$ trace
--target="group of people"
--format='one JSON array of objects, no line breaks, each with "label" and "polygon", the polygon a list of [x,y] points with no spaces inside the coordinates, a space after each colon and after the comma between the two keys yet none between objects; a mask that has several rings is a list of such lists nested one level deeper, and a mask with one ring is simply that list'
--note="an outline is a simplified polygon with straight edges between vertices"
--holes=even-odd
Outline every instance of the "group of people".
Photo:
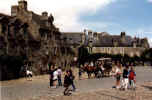
[{"label": "group of people", "polygon": [[[57,67],[51,66],[50,69],[50,87],[53,88],[58,88],[60,86],[64,86],[65,88],[64,93],[63,91],[64,95],[70,95],[71,94],[70,91],[74,91],[76,90],[76,88],[74,82],[75,77],[72,70],[71,69],[67,70],[66,71],[64,78],[64,84],[62,81],[62,74],[63,76],[61,67],[55,68]],[[71,90],[70,89],[69,87],[72,86],[73,89]]]},{"label": "group of people", "polygon": [[[115,73],[114,71],[115,74],[114,75],[116,79],[116,84],[115,88],[126,90],[129,88],[134,89],[135,89],[136,77],[136,73],[133,66],[125,66],[123,70],[122,64],[118,63],[117,64],[115,67]],[[121,82],[121,78],[122,76],[122,80]]]},{"label": "group of people", "polygon": [[62,72],[61,67],[56,68],[53,66],[51,66],[50,71],[50,87],[53,88],[57,88],[58,86],[62,86],[62,78],[61,80]]},{"label": "group of people", "polygon": [[[63,92],[64,95],[69,95],[71,94],[70,91],[75,91],[76,89],[74,82],[75,77],[72,70],[70,69],[65,71],[64,80],[64,82],[62,82],[62,75],[63,75],[61,67],[55,68],[57,67],[51,66],[50,69],[50,87],[52,88],[56,88],[60,86],[64,86],[65,88]],[[135,89],[136,77],[136,73],[133,67],[134,66],[128,66],[122,67],[122,64],[118,63],[116,64],[115,65],[114,70],[111,70],[115,73],[112,75],[114,75],[116,79],[116,83],[115,88],[126,90],[129,88]],[[79,68],[79,79],[81,79],[81,72],[82,72]],[[104,70],[104,68],[102,64],[100,65],[100,69]],[[72,89],[68,88],[71,86],[72,86]]]},{"label": "group of people", "polygon": [[99,63],[95,65],[97,66],[94,66],[92,62],[90,64],[86,63],[85,65],[84,63],[84,67],[82,64],[79,68],[78,74],[79,76],[79,80],[83,79],[82,78],[82,73],[86,72],[88,74],[88,78],[91,78],[91,74],[95,74],[94,75],[95,78],[99,78],[103,77],[103,73],[105,69],[103,66],[103,63]]}]

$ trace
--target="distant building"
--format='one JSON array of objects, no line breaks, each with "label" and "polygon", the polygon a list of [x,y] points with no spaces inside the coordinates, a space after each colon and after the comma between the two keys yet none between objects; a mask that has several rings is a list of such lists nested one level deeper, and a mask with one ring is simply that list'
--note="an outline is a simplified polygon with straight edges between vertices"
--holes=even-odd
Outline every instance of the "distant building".
[{"label": "distant building", "polygon": [[66,38],[69,44],[69,45],[73,46],[74,45],[78,47],[80,47],[82,45],[86,46],[88,49],[90,53],[100,53],[117,54],[122,54],[122,55],[126,54],[130,56],[136,56],[134,55],[140,56],[141,54],[144,50],[149,48],[149,46],[147,38],[139,39],[141,38],[133,38],[130,36],[126,35],[126,33],[122,31],[120,35],[110,35],[109,33],[105,32],[103,32],[99,33],[90,31],[90,30],[86,32],[86,30],[83,31],[85,32],[62,32],[61,38],[62,37]]}]

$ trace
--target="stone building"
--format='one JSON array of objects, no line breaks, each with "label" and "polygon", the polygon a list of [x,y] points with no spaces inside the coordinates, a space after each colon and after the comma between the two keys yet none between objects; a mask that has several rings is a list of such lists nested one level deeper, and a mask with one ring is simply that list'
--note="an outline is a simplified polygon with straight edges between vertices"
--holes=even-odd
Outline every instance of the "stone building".
[{"label": "stone building", "polygon": [[30,11],[28,10],[28,6],[27,1],[23,0],[19,0],[21,1],[18,1],[18,5],[13,5],[11,8],[11,16],[17,18],[21,19],[24,22],[28,23],[29,27],[29,30],[33,38],[37,40],[40,38],[40,32],[45,29],[46,30],[56,31],[57,29],[53,24],[54,19],[52,15],[51,16],[51,13],[49,17],[47,12],[42,12],[42,14],[40,15],[37,14],[32,11]]},{"label": "stone building", "polygon": [[[34,74],[40,74],[46,70],[48,70],[48,63],[60,64],[57,66],[67,66],[73,60],[73,51],[75,51],[75,55],[74,56],[77,56],[78,51],[77,49],[81,46],[83,45],[87,47],[90,53],[100,53],[119,54],[123,54],[121,55],[127,54],[131,56],[135,55],[140,56],[143,50],[144,50],[150,47],[146,38],[141,39],[139,38],[132,38],[131,36],[127,36],[125,32],[121,32],[121,34],[119,35],[111,35],[105,32],[97,33],[98,32],[93,32],[90,30],[84,30],[84,32],[63,32],[61,33],[57,27],[53,24],[54,18],[51,13],[48,17],[48,13],[44,11],[41,15],[39,15],[33,12],[28,10],[28,6],[27,1],[23,0],[19,0],[17,5],[13,5],[11,8],[11,15],[0,14],[0,58],[2,54],[3,55],[16,56],[21,56],[26,58],[27,62],[31,62],[32,69]],[[8,72],[8,70],[4,65],[4,71],[1,72]],[[1,64],[0,62],[0,66],[1,68]]]},{"label": "stone building", "polygon": [[66,37],[66,38],[68,42],[71,46],[75,44],[77,48],[76,49],[80,46],[83,45],[87,47],[89,52],[92,53],[101,53],[116,54],[120,54],[124,55],[126,54],[130,56],[140,56],[143,51],[148,48],[149,48],[149,46],[147,38],[141,38],[143,39],[137,38],[133,38],[130,36],[126,35],[126,33],[125,32],[121,32],[120,35],[110,35],[110,34],[106,32],[96,33],[98,32],[93,32],[90,30],[86,31],[85,29],[84,32],[64,32],[62,33],[62,37]]},{"label": "stone building", "polygon": [[54,18],[51,13],[48,17],[48,12],[42,12],[42,14],[40,15],[28,10],[28,6],[27,1],[23,0],[19,0],[17,5],[13,5],[11,8],[11,15],[0,14],[0,55],[20,56],[26,56],[28,61],[32,62],[32,66],[38,67],[36,68],[33,67],[33,70],[37,70],[41,71],[42,70],[46,70],[48,66],[47,67],[48,63],[55,63],[57,59],[60,54],[60,36],[61,34],[58,28],[53,24]]}]

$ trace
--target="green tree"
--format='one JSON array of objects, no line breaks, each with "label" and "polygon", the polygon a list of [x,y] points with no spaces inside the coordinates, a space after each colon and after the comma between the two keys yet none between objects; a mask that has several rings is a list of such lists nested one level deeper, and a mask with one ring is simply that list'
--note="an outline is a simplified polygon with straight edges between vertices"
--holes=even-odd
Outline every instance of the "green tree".
[{"label": "green tree", "polygon": [[123,63],[126,64],[130,62],[130,57],[126,54],[124,54],[123,59]]},{"label": "green tree", "polygon": [[149,61],[151,64],[152,66],[152,48],[148,49],[146,49],[141,55],[141,59],[144,65],[144,62]]},{"label": "green tree", "polygon": [[80,48],[79,46],[78,53],[78,63],[80,68],[80,65],[85,63],[87,59],[86,58],[90,55],[87,48],[83,46],[81,46]]},{"label": "green tree", "polygon": [[118,54],[114,55],[110,55],[108,56],[112,58],[112,60],[117,61],[121,61],[123,57],[121,54]]}]

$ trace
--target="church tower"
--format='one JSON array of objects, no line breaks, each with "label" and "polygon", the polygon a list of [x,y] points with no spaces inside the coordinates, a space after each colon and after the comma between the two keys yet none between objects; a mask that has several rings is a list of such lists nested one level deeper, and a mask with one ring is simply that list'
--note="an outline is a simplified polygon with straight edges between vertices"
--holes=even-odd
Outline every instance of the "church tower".
[{"label": "church tower", "polygon": [[123,44],[126,40],[125,41],[126,33],[125,32],[121,32],[121,41]]},{"label": "church tower", "polygon": [[84,29],[84,33],[83,31],[81,38],[82,42],[82,44],[85,44],[86,36],[86,29]]},{"label": "church tower", "polygon": [[27,11],[27,1],[23,0],[19,0],[18,3],[19,10],[22,10]]},{"label": "church tower", "polygon": [[17,14],[21,11],[27,11],[27,1],[23,0],[19,0],[18,3],[18,5],[13,5],[11,8],[11,16],[14,16],[12,17],[17,16]]}]

